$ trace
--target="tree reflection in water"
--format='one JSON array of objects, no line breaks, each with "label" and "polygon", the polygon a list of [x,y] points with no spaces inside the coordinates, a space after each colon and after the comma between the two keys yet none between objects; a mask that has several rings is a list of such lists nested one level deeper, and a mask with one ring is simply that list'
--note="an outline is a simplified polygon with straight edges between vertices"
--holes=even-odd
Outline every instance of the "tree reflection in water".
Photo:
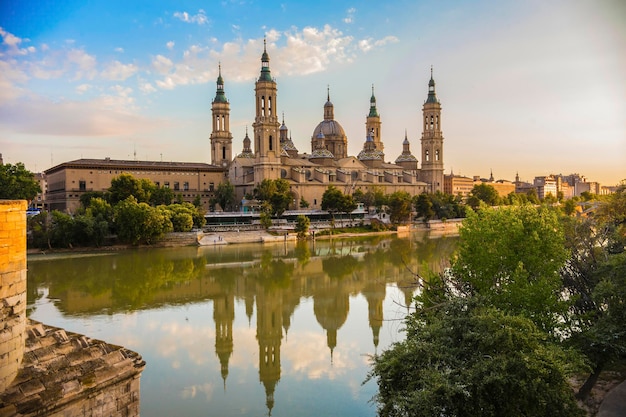
[{"label": "tree reflection in water", "polygon": [[[220,366],[215,372],[221,377],[225,391],[231,368],[231,361],[237,345],[233,331],[236,319],[237,303],[243,303],[249,326],[256,312],[256,341],[258,345],[258,377],[264,388],[266,413],[275,409],[274,393],[281,376],[281,349],[293,323],[294,314],[303,303],[313,302],[312,314],[325,333],[326,345],[317,349],[325,349],[332,367],[335,353],[342,342],[337,333],[348,322],[351,300],[355,297],[364,297],[366,304],[372,345],[378,350],[381,329],[385,321],[383,305],[389,284],[398,285],[405,297],[397,303],[408,307],[417,288],[415,284],[416,273],[427,277],[426,270],[441,272],[456,246],[456,238],[430,239],[423,235],[414,234],[406,238],[384,236],[259,245],[246,245],[140,250],[82,256],[29,258],[28,283],[29,314],[36,316],[38,303],[45,293],[65,319],[85,318],[145,311],[157,311],[175,306],[188,306],[208,301],[212,303],[215,332],[213,349]],[[144,386],[147,371],[141,379]],[[151,396],[142,394],[145,402]],[[147,370],[152,366],[148,359]]]}]

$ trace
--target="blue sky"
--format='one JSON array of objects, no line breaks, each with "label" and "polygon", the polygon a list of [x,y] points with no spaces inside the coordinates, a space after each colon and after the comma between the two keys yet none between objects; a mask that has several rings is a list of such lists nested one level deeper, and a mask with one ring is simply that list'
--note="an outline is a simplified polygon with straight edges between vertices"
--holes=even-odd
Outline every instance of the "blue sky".
[{"label": "blue sky", "polygon": [[31,171],[41,171],[63,162],[80,158],[103,158],[210,162],[211,107],[219,61],[231,110],[231,130],[236,154],[241,151],[245,129],[254,121],[254,80],[259,74],[263,40],[266,36],[272,74],[278,83],[278,106],[300,152],[310,152],[311,132],[322,119],[328,85],[336,116],[348,135],[349,153],[355,155],[362,149],[372,84],[375,90],[387,161],[393,161],[400,154],[406,129],[413,153],[419,158],[422,107],[432,64],[443,113],[445,173],[488,176],[512,180],[518,171],[523,180],[552,173],[579,173],[609,186],[626,177],[626,3],[620,0],[488,1],[350,1],[285,2],[247,0],[201,1],[53,1],[5,0],[0,3],[0,149],[6,163],[24,162]]}]

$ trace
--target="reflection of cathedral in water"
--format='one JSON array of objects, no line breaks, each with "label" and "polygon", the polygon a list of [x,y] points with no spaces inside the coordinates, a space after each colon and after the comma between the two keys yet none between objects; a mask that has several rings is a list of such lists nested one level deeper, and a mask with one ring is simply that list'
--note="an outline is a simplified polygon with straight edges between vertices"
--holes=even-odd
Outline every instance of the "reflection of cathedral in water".
[{"label": "reflection of cathedral in water", "polygon": [[[342,343],[340,330],[345,326],[350,312],[358,315],[358,309],[350,310],[352,299],[362,297],[367,304],[367,325],[357,331],[370,333],[372,351],[377,349],[384,320],[397,317],[385,317],[384,304],[388,285],[396,285],[404,294],[396,303],[409,305],[417,288],[415,272],[419,273],[423,263],[435,272],[441,272],[441,259],[448,259],[455,245],[455,240],[437,239],[414,240],[383,238],[358,242],[348,240],[308,242],[260,246],[256,249],[246,251],[231,247],[188,249],[194,253],[169,257],[166,253],[154,252],[154,257],[145,259],[151,268],[140,267],[136,254],[117,258],[113,266],[105,257],[88,259],[76,258],[71,260],[73,267],[67,267],[63,282],[50,284],[49,297],[59,300],[59,308],[67,314],[85,314],[91,311],[125,311],[126,305],[140,305],[145,309],[157,308],[161,305],[212,301],[215,336],[214,348],[225,390],[228,383],[229,371],[237,341],[233,334],[238,304],[243,307],[250,326],[256,312],[256,341],[258,345],[258,377],[264,388],[268,413],[275,407],[274,394],[281,378],[281,349],[288,345],[294,313],[301,303],[311,302],[314,316],[324,335],[325,345],[315,346],[317,350],[327,350],[328,365],[335,366]],[[97,290],[92,294],[85,291],[85,274],[78,272],[90,269],[87,277],[99,284],[89,286]],[[36,263],[29,270],[29,279],[45,281],[45,272],[39,277]]]},{"label": "reflection of cathedral in water", "polygon": [[[235,316],[233,307],[237,297],[245,302],[246,314],[251,317],[256,305],[256,336],[259,354],[258,363],[259,379],[265,390],[267,411],[271,414],[275,402],[274,393],[281,376],[281,347],[283,337],[287,337],[292,316],[301,299],[305,297],[312,297],[314,315],[324,331],[331,364],[333,360],[333,353],[339,343],[337,334],[347,320],[350,308],[350,298],[360,294],[366,299],[368,310],[368,320],[374,349],[378,348],[380,331],[383,325],[384,317],[383,305],[388,284],[397,283],[405,295],[404,302],[409,306],[416,288],[416,276],[411,271],[409,259],[399,262],[389,253],[394,251],[396,256],[404,256],[399,248],[389,248],[389,241],[383,241],[375,248],[368,248],[364,253],[361,246],[349,247],[341,246],[322,249],[341,255],[319,258],[309,252],[305,260],[272,258],[270,262],[261,260],[259,267],[240,268],[236,284],[223,288],[224,292],[212,298],[214,302],[214,316],[216,332],[216,353],[220,361],[221,373],[225,385],[228,374],[228,363],[234,347],[232,329]],[[431,269],[437,270],[437,265],[430,265]],[[288,281],[281,282],[281,276]],[[268,258],[266,253],[261,258]],[[285,271],[290,271],[285,278]]]}]

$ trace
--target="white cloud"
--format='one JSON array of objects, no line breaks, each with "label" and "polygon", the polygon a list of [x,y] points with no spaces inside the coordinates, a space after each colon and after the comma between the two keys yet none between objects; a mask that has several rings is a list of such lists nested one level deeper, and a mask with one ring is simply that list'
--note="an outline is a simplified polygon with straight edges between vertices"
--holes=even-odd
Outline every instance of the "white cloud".
[{"label": "white cloud", "polygon": [[93,87],[89,84],[80,84],[80,85],[75,88],[75,89],[78,94],[82,94],[86,92],[92,88]]},{"label": "white cloud", "polygon": [[151,83],[147,82],[141,82],[139,85],[139,90],[146,94],[152,93],[157,91],[157,90]]},{"label": "white cloud", "polygon": [[163,56],[164,55],[158,55],[153,59],[152,63],[152,67],[160,74],[167,74],[173,66],[173,62],[168,58]]},{"label": "white cloud", "polygon": [[200,9],[196,15],[191,15],[186,12],[174,12],[173,16],[184,22],[189,23],[194,23],[199,25],[203,25],[209,23],[209,20],[204,10]]},{"label": "white cloud", "polygon": [[124,48],[120,47],[118,47],[114,49],[114,51],[120,53],[124,53]]},{"label": "white cloud", "polygon": [[[0,35],[2,38],[2,44],[6,46],[6,52],[10,55],[24,55],[36,52],[36,48],[32,46],[28,46],[24,48],[20,48],[21,43],[30,41],[27,39],[20,38],[6,31],[0,26]],[[4,55],[1,51],[0,56]]]},{"label": "white cloud", "polygon": [[72,49],[66,53],[66,63],[76,68],[74,79],[78,80],[84,78],[89,79],[93,79],[97,73],[96,68],[96,61],[95,57],[87,53],[81,49]]},{"label": "white cloud", "polygon": [[358,42],[359,49],[366,53],[376,47],[381,47],[389,43],[394,43],[398,42],[398,38],[394,36],[388,36],[382,39],[376,40],[371,38],[363,39]]},{"label": "white cloud", "polygon": [[106,69],[101,72],[101,76],[108,80],[121,81],[125,80],[133,75],[138,71],[138,67],[133,64],[123,64],[116,60],[108,65]]},{"label": "white cloud", "polygon": [[347,10],[347,14],[345,18],[343,19],[344,23],[349,24],[353,23],[354,19],[354,15],[356,11],[356,9],[355,8],[351,8]]},{"label": "white cloud", "polygon": [[172,50],[173,50],[175,43],[174,41],[168,41],[166,44],[167,49]]}]

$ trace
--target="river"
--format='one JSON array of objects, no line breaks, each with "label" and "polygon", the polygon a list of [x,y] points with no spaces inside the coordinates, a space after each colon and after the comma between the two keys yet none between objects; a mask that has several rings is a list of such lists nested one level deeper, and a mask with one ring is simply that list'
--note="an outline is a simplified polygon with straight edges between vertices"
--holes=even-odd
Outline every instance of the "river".
[{"label": "river", "polygon": [[140,353],[147,364],[141,378],[141,413],[143,417],[180,415],[189,416],[320,416],[376,416],[376,406],[370,401],[377,388],[374,381],[363,384],[369,370],[369,357],[403,338],[402,321],[417,287],[415,274],[425,275],[427,270],[440,271],[446,264],[456,245],[456,238],[414,233],[403,237],[385,236],[268,244],[249,244],[163,249],[142,249],[114,252],[67,255],[37,255],[28,257],[28,316],[33,319],[125,347]]}]

